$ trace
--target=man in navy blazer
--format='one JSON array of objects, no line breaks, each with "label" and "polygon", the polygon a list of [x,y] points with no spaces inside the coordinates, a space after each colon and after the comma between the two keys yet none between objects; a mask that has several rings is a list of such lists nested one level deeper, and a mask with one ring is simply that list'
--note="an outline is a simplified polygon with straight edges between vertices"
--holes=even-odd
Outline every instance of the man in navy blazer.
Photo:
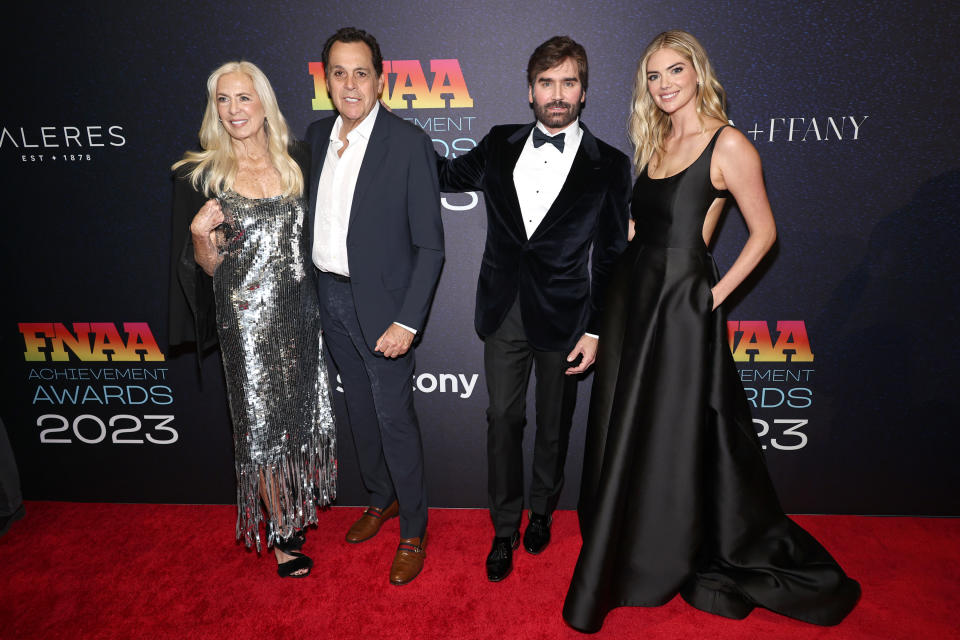
[{"label": "man in navy blazer", "polygon": [[476,294],[475,327],[484,342],[484,367],[489,396],[488,421],[488,499],[496,535],[485,565],[489,581],[503,580],[512,570],[512,551],[518,546],[523,504],[522,446],[527,386],[532,366],[536,369],[536,431],[530,499],[530,516],[523,540],[526,551],[537,555],[549,544],[551,518],[563,486],[564,468],[576,395],[577,376],[593,363],[597,350],[599,317],[606,280],[616,256],[626,247],[628,211],[631,184],[630,163],[624,154],[594,137],[579,120],[588,81],[586,52],[572,38],[557,36],[538,46],[528,62],[529,100],[537,119],[534,124],[495,126],[474,149],[456,159],[437,158],[442,192],[483,191],[488,219],[487,234]]},{"label": "man in navy blazer", "polygon": [[406,584],[421,571],[425,555],[427,510],[421,438],[413,401],[411,380],[415,366],[412,346],[415,336],[422,332],[443,262],[443,235],[433,146],[424,132],[380,107],[378,101],[384,87],[382,54],[374,37],[362,30],[344,27],[328,39],[322,52],[328,92],[339,114],[310,124],[306,138],[312,153],[308,229],[312,244],[312,259],[318,271],[318,291],[326,354],[341,376],[350,427],[356,447],[362,480],[370,495],[369,506],[347,533],[347,542],[358,543],[373,537],[385,520],[400,515],[401,538],[390,572],[391,584]]}]

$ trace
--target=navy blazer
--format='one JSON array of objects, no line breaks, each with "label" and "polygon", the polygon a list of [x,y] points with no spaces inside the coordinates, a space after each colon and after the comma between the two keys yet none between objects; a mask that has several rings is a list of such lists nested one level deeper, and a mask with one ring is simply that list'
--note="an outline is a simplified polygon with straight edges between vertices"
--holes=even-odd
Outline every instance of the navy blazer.
[{"label": "navy blazer", "polygon": [[469,153],[454,159],[437,158],[441,191],[458,192],[479,190],[484,192],[488,220],[486,242],[477,286],[475,319],[476,331],[484,338],[498,329],[515,300],[519,300],[527,340],[534,348],[552,351],[569,350],[585,332],[598,334],[604,287],[615,259],[626,247],[631,185],[630,162],[624,154],[594,137],[581,121],[582,135],[579,149],[560,193],[531,237],[527,238],[512,174],[533,124],[496,126]]},{"label": "navy blazer", "polygon": [[[444,258],[444,243],[438,186],[432,142],[423,131],[381,107],[378,112],[358,175],[350,215],[347,238],[348,261],[354,301],[364,339],[372,352],[378,339],[392,322],[398,322],[422,333]],[[313,160],[309,188],[309,206],[307,228],[312,253],[317,190],[336,116],[312,122],[306,133],[306,141],[310,146]]]}]

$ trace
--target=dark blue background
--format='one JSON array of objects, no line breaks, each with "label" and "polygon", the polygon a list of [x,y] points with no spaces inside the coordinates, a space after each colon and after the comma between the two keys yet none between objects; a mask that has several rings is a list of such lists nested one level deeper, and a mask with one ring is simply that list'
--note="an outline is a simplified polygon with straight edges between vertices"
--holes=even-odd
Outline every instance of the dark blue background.
[{"label": "dark blue background", "polygon": [[[7,293],[0,322],[0,409],[14,445],[28,498],[229,503],[233,498],[232,444],[218,357],[206,359],[201,390],[189,354],[168,358],[176,419],[181,441],[172,446],[40,445],[33,397],[17,322],[146,321],[165,349],[170,229],[170,164],[196,143],[208,72],[228,59],[249,58],[265,70],[296,136],[324,112],[312,112],[313,82],[306,65],[319,60],[322,43],[337,27],[353,24],[375,33],[387,59],[412,59],[457,58],[475,103],[473,109],[397,110],[404,117],[475,117],[472,133],[434,135],[447,141],[462,134],[479,140],[492,124],[529,121],[524,66],[533,47],[554,34],[567,33],[586,46],[592,68],[584,121],[601,138],[630,154],[625,127],[636,64],[644,45],[661,30],[681,27],[700,37],[730,98],[729,118],[742,130],[764,129],[756,138],[780,235],[777,247],[727,306],[731,320],[804,320],[814,354],[813,405],[801,411],[760,410],[758,418],[807,417],[809,444],[798,451],[767,450],[768,462],[787,511],[805,512],[959,515],[958,406],[953,358],[957,352],[957,198],[960,192],[956,144],[959,23],[934,4],[799,2],[631,2],[610,0],[590,3],[294,2],[172,3],[91,2],[57,8],[22,4],[6,16],[2,49],[7,82],[0,124],[14,132],[47,126],[122,125],[126,145],[94,150],[88,163],[29,163],[7,142],[1,148],[6,228],[0,239]],[[480,342],[472,330],[473,292],[485,228],[482,206],[468,212],[444,212],[448,257],[430,323],[418,355],[418,372],[482,374],[471,398],[418,393],[432,503],[438,506],[482,506],[485,502],[484,400]],[[785,131],[768,140],[770,118],[815,117],[822,128],[829,117],[865,117],[857,140],[824,141],[787,142]],[[574,507],[576,500],[590,379],[583,383],[561,507]],[[736,208],[729,212],[714,247],[721,270],[733,261],[746,235]],[[349,433],[341,431],[341,504],[363,503]],[[69,408],[110,416],[112,408]]]}]

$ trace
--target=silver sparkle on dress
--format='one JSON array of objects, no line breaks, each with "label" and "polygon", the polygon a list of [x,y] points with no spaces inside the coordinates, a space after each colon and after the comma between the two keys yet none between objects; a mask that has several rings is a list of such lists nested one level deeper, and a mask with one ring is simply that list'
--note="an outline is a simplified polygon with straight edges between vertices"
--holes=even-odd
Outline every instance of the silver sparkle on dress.
[{"label": "silver sparkle on dress", "polygon": [[317,521],[317,506],[327,506],[336,496],[335,430],[326,369],[322,358],[319,311],[313,279],[304,269],[309,263],[303,225],[306,206],[302,199],[282,196],[263,199],[249,199],[229,191],[218,198],[226,220],[217,230],[217,247],[224,259],[214,273],[217,326],[233,424],[238,506],[237,537],[260,550],[261,496],[267,511],[267,544]]}]

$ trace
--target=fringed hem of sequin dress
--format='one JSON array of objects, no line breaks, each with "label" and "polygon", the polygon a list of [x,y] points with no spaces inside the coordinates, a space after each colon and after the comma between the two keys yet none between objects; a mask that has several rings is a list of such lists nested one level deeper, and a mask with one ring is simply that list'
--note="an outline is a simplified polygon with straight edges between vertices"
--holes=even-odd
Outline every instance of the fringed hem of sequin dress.
[{"label": "fringed hem of sequin dress", "polygon": [[309,238],[304,232],[306,204],[302,198],[284,197],[249,199],[230,191],[218,196],[224,215],[224,224],[218,227],[217,248],[223,260],[213,275],[218,334],[233,426],[238,512],[236,534],[249,547],[263,548],[259,524],[266,519],[266,546],[317,521],[317,506],[327,506],[335,497],[336,468],[334,419],[331,408],[327,373],[322,356],[322,338],[316,293],[310,273]]},{"label": "fringed hem of sequin dress", "polygon": [[[320,434],[301,451],[281,456],[265,465],[250,463],[237,465],[237,493],[238,515],[236,530],[238,540],[242,538],[248,549],[255,545],[258,552],[262,550],[260,522],[266,521],[266,546],[272,546],[277,538],[285,538],[309,525],[318,523],[318,510],[330,505],[336,498],[337,465],[334,436]],[[279,505],[280,517],[275,520],[269,510],[265,513],[261,505],[261,483],[264,484],[267,499],[265,505]]]}]

